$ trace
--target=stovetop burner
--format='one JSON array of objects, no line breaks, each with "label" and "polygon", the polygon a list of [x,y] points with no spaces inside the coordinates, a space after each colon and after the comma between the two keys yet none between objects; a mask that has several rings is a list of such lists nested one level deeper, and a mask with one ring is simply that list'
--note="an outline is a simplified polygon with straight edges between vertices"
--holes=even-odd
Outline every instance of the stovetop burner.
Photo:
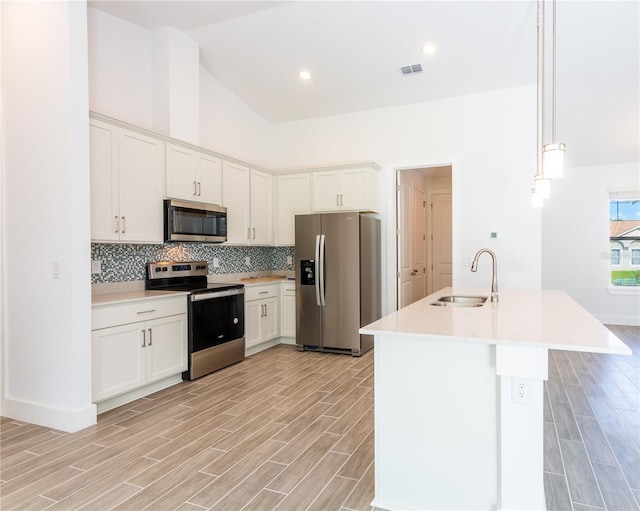
[{"label": "stovetop burner", "polygon": [[151,262],[146,264],[146,273],[145,288],[149,290],[182,291],[188,291],[192,294],[196,294],[245,287],[241,284],[229,283],[207,283],[208,265],[206,261],[182,262],[163,261],[165,262]]}]

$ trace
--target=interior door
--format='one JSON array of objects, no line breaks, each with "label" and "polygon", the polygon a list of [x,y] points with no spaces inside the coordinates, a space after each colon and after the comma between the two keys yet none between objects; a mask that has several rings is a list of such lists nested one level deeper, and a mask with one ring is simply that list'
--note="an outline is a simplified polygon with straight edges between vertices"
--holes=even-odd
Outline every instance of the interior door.
[{"label": "interior door", "polygon": [[398,230],[398,247],[399,251],[398,255],[399,267],[399,301],[398,308],[405,307],[411,303],[411,283],[413,266],[411,259],[412,253],[411,249],[412,215],[412,205],[411,201],[412,193],[412,188],[410,183],[404,179],[400,178],[398,197],[398,217],[399,221]]},{"label": "interior door", "polygon": [[452,285],[452,193],[433,193],[432,198],[431,231],[434,238],[431,244],[433,266],[432,277],[432,292]]},{"label": "interior door", "polygon": [[426,254],[425,250],[426,226],[425,192],[413,185],[412,190],[412,219],[411,242],[411,264],[412,268],[411,275],[411,303],[412,303],[424,297],[426,292]]}]

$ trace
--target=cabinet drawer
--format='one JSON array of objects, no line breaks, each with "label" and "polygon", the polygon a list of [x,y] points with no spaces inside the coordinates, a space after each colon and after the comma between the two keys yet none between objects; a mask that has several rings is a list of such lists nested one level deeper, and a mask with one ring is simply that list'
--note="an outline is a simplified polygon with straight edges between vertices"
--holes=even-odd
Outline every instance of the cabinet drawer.
[{"label": "cabinet drawer", "polygon": [[281,291],[284,297],[285,296],[295,296],[295,281],[289,281],[281,283]]},{"label": "cabinet drawer", "polygon": [[102,306],[95,306],[92,310],[92,330],[96,330],[104,328],[163,317],[186,313],[187,311],[187,297],[184,295],[174,297],[141,301],[124,304],[123,305],[113,304]]},{"label": "cabinet drawer", "polygon": [[245,301],[250,301],[254,300],[261,299],[278,296],[278,284],[270,284],[266,285],[245,286]]}]

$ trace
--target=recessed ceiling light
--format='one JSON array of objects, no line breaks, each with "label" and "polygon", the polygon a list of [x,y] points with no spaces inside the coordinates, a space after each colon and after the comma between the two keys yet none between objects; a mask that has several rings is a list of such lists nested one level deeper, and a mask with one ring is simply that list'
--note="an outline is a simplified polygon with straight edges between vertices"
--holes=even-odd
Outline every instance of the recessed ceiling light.
[{"label": "recessed ceiling light", "polygon": [[428,44],[424,46],[423,46],[422,50],[424,54],[429,55],[435,53],[436,49],[436,47],[432,44]]},{"label": "recessed ceiling light", "polygon": [[311,77],[311,73],[305,70],[301,70],[299,74],[299,77],[304,80],[309,80]]}]

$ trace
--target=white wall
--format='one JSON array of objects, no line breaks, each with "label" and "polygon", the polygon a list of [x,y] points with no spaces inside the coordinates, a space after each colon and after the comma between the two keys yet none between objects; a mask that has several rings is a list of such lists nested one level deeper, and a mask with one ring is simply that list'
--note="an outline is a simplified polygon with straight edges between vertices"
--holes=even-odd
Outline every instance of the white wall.
[{"label": "white wall", "polygon": [[[453,232],[454,286],[489,288],[491,265],[489,261],[482,261],[475,275],[468,266],[478,248],[489,247],[498,255],[499,285],[504,288],[537,289],[541,284],[540,212],[531,208],[530,193],[535,166],[535,87],[524,87],[392,108],[382,109],[304,121],[280,124],[273,127],[275,149],[273,164],[275,168],[290,168],[358,161],[375,161],[383,167],[382,173],[385,210],[383,267],[387,276],[383,284],[390,310],[395,302],[395,182],[394,169],[451,164],[453,169]],[[490,241],[489,234],[492,230],[499,232],[499,239]]]},{"label": "white wall", "polygon": [[[180,89],[199,90],[199,118],[194,118],[199,125],[191,131],[183,127],[171,134],[171,126],[178,114],[171,110],[171,101],[177,101],[170,94],[171,80],[175,80],[178,66],[166,71],[174,77],[166,76],[160,81],[154,79],[154,53],[163,48],[153,48],[162,44],[162,39],[149,30],[88,7],[90,109],[124,121],[198,144],[193,138],[199,130],[199,145],[223,154],[253,163],[266,168],[271,167],[271,155],[274,150],[270,142],[270,125],[205,69],[199,65],[199,83],[181,84]],[[182,45],[176,49],[180,54],[187,55],[190,50],[182,48],[185,44],[171,29],[172,37]],[[171,66],[168,47],[162,60],[163,66]],[[189,72],[192,82],[196,75]],[[193,107],[187,104],[190,113]]]},{"label": "white wall", "polygon": [[201,145],[212,150],[267,168],[272,168],[272,155],[277,149],[271,143],[271,125],[251,109],[218,80],[202,67],[200,67],[200,135]]},{"label": "white wall", "polygon": [[151,31],[89,7],[87,11],[89,51],[89,89],[90,109],[148,129],[153,129],[153,89],[152,84],[153,66],[152,45],[153,35]]},{"label": "white wall", "polygon": [[[87,47],[86,36],[86,5],[81,2],[2,2],[3,179],[2,220],[4,269],[5,411],[7,416],[73,432],[96,422],[96,410],[91,401],[91,351],[89,191]],[[56,263],[59,268],[59,279],[53,275]]]},{"label": "white wall", "polygon": [[565,177],[552,183],[552,196],[546,202],[542,212],[542,282],[544,288],[564,290],[586,309],[604,323],[640,325],[640,289],[621,291],[636,295],[611,294],[608,289],[610,281],[609,200],[609,188],[640,186],[640,163],[595,166],[565,169]]}]

